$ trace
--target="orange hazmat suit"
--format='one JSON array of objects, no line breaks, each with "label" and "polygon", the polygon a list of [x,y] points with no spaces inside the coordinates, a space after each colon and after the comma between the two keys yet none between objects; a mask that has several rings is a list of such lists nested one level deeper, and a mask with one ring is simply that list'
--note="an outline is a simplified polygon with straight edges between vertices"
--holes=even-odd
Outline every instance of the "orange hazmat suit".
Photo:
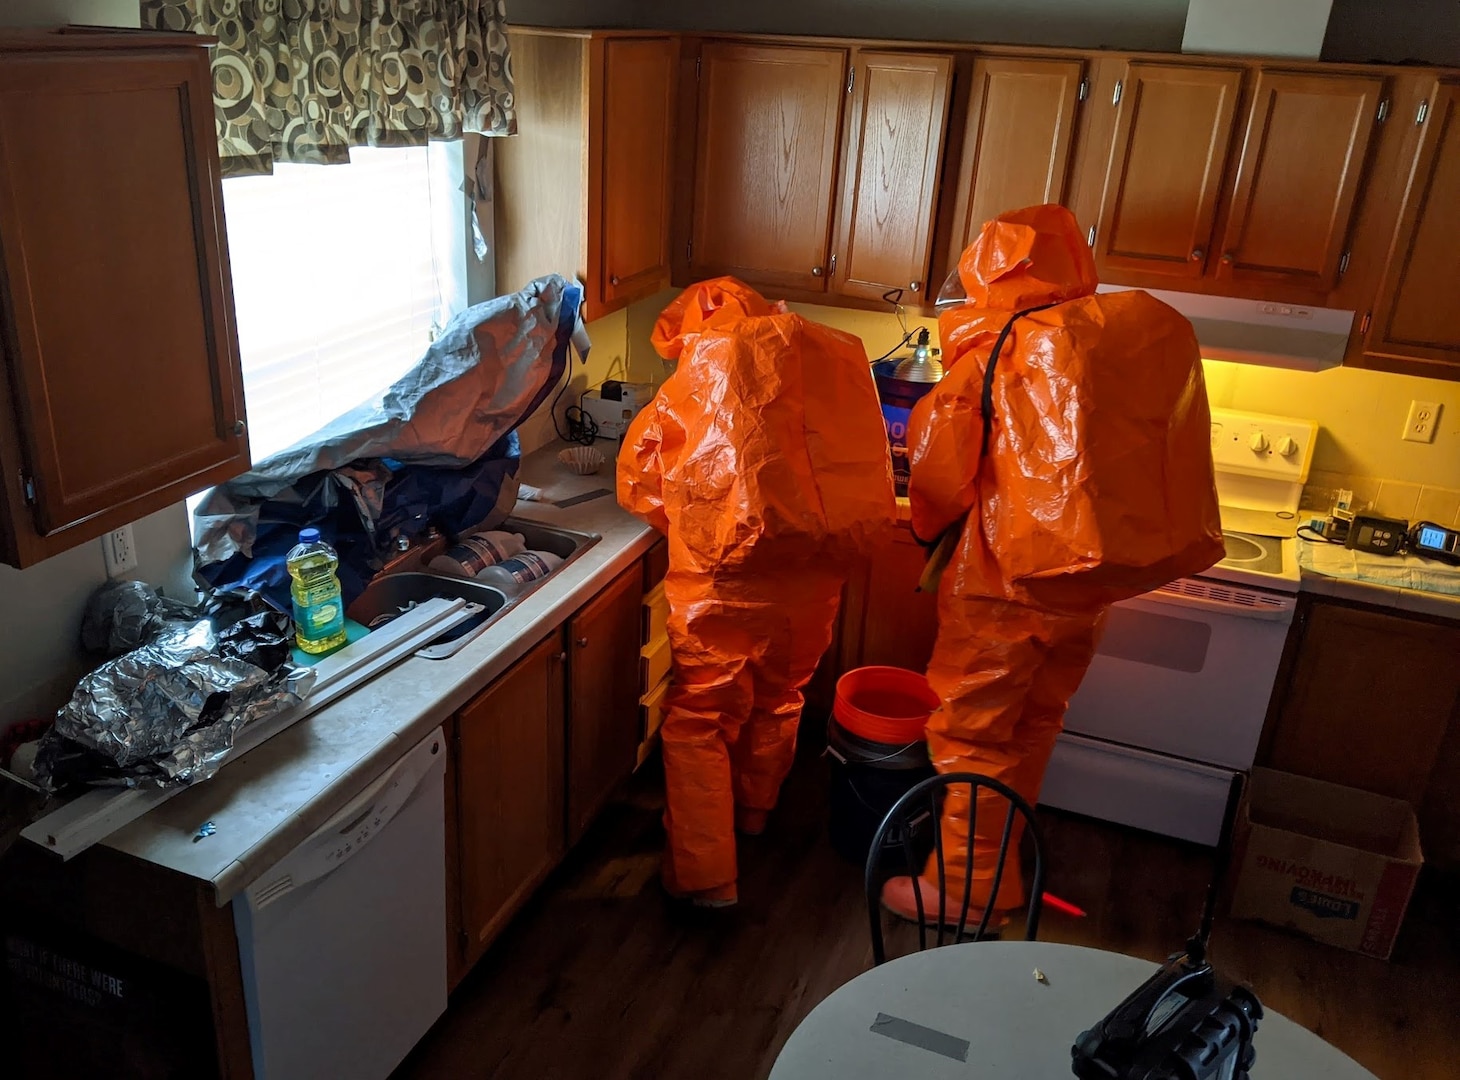
[{"label": "orange hazmat suit", "polygon": [[665,309],[652,332],[655,349],[679,366],[628,429],[616,468],[619,503],[667,535],[670,567],[665,581],[673,672],[661,733],[666,786],[666,885],[672,893],[722,901],[735,899],[735,825],[756,832],[775,803],[793,758],[803,693],[829,643],[849,565],[896,516],[888,443],[866,354],[859,340],[773,306],[733,277],[693,285]]},{"label": "orange hazmat suit", "polygon": [[[1098,276],[1083,234],[1068,209],[1050,204],[1007,213],[987,223],[957,268],[968,300],[938,320],[947,375],[912,411],[909,430],[911,516],[915,533],[926,542],[942,536],[949,561],[939,586],[939,630],[927,677],[943,701],[926,728],[931,757],[938,770],[982,773],[1001,780],[1034,804],[1067,706],[1094,655],[1098,625],[1108,605],[1209,567],[1224,555],[1210,448],[1210,421],[1198,345],[1189,321],[1143,291],[1095,294]],[[967,859],[974,862],[970,904],[1006,911],[1024,901],[1016,855],[1005,868],[997,898],[990,895],[1006,808],[997,795],[978,807],[974,835],[968,836],[966,791],[945,803],[942,825],[950,892],[961,894]],[[988,384],[985,378],[996,343],[1000,347]],[[936,883],[931,863],[923,879]]]}]

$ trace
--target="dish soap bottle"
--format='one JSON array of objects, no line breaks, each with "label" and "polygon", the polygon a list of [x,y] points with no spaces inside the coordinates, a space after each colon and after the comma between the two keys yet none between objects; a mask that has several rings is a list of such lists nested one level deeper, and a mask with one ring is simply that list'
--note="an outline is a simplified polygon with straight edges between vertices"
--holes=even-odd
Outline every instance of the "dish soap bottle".
[{"label": "dish soap bottle", "polygon": [[341,588],[336,572],[339,560],[333,548],[322,540],[318,528],[305,528],[299,532],[299,543],[288,553],[286,565],[292,579],[291,589],[296,642],[301,651],[313,655],[322,655],[343,645],[347,642]]}]

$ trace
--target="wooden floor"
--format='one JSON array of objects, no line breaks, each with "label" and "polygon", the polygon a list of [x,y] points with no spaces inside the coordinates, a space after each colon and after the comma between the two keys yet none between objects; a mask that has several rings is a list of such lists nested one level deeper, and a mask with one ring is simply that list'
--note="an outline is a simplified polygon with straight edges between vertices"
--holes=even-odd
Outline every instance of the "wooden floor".
[{"label": "wooden floor", "polygon": [[[740,906],[727,912],[686,911],[666,901],[658,885],[660,787],[653,775],[639,777],[459,988],[446,1015],[398,1071],[395,1080],[659,1080],[753,1080],[766,1076],[783,1042],[816,1003],[871,964],[859,869],[837,858],[825,840],[826,771],[823,761],[805,754],[792,777],[766,836],[741,841]],[[1212,946],[1218,967],[1255,988],[1263,1002],[1323,1036],[1385,1080],[1451,1080],[1460,1075],[1460,896],[1444,883],[1424,879],[1392,963],[1371,960],[1252,924],[1219,920]],[[1180,946],[1194,928],[1211,868],[1206,850],[1068,816],[1043,814],[1052,891],[1090,911],[1083,921],[1046,911],[1040,938],[1093,945],[1158,960]]]}]

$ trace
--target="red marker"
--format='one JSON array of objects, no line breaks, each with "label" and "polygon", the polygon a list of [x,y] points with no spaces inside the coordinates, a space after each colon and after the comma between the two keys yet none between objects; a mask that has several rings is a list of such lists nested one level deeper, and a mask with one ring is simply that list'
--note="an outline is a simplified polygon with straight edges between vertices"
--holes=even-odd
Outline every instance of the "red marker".
[{"label": "red marker", "polygon": [[1043,901],[1046,906],[1063,914],[1078,918],[1087,917],[1087,912],[1079,907],[1048,892],[1043,892],[1042,897]]}]

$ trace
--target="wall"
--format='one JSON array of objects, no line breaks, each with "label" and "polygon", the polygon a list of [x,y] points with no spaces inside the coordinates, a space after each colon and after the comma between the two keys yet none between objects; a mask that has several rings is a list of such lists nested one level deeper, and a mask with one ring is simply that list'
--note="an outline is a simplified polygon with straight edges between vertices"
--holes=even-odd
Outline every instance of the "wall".
[{"label": "wall", "polygon": [[[1207,360],[1204,364],[1210,403],[1215,407],[1281,415],[1295,415],[1316,420],[1322,429],[1312,466],[1316,472],[1373,481],[1385,479],[1408,485],[1460,489],[1460,383],[1340,367],[1322,372],[1300,372]],[[873,358],[897,346],[903,330],[891,314],[807,305],[791,306],[811,318],[860,337]],[[1442,406],[1436,439],[1429,445],[1399,439],[1411,399],[1439,402]],[[909,319],[909,328],[926,326],[937,341],[936,320]],[[1374,483],[1360,484],[1362,491],[1372,492]]]},{"label": "wall", "polygon": [[1460,3],[1451,0],[1333,0],[1333,10],[1322,52],[1324,59],[1356,61],[1377,60],[1391,61],[1418,60],[1432,63],[1460,66]]}]

